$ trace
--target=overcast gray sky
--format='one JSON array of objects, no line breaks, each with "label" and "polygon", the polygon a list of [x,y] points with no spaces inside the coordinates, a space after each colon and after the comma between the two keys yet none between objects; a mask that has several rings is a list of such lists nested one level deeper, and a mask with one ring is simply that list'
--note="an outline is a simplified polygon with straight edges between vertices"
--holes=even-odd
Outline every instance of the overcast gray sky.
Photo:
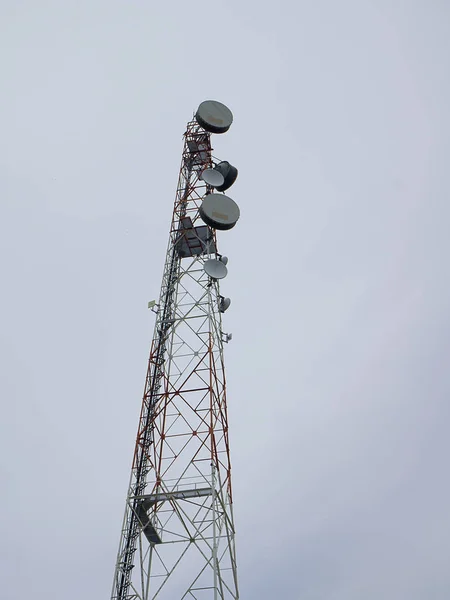
[{"label": "overcast gray sky", "polygon": [[221,238],[221,250],[229,256],[229,276],[221,289],[234,301],[224,320],[234,339],[226,348],[238,561],[242,600],[446,600],[450,597],[449,366],[450,340],[449,287],[450,4],[443,0],[401,0],[156,2],[139,0],[0,0],[0,173],[2,294],[0,466],[2,483],[0,552],[1,600],[69,600],[109,598],[154,317],[146,302],[158,296],[185,125],[202,99],[218,99],[232,108],[236,119],[228,134],[214,137],[215,154],[232,162],[241,172],[231,194],[241,207],[240,224]]}]

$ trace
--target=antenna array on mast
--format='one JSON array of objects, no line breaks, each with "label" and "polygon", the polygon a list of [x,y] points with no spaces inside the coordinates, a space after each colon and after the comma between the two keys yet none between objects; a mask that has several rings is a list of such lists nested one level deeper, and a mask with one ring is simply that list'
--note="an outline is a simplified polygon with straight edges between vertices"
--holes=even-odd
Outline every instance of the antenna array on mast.
[{"label": "antenna array on mast", "polygon": [[200,104],[195,117],[187,126],[159,301],[149,303],[156,317],[120,542],[113,581],[112,600],[238,599],[238,589],[234,538],[229,437],[223,345],[233,337],[222,331],[222,316],[232,301],[220,295],[219,280],[226,278],[228,259],[219,254],[216,230],[226,231],[234,227],[240,216],[239,208],[231,198],[220,193],[231,187],[237,176],[237,169],[225,161],[214,163],[211,154],[211,133],[219,134],[227,132],[234,120],[231,111],[218,101],[205,101]]}]

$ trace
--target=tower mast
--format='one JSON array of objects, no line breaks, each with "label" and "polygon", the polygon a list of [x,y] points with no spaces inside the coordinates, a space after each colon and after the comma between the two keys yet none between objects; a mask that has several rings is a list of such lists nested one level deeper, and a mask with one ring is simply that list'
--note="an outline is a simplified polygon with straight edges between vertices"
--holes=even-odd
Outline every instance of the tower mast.
[{"label": "tower mast", "polygon": [[189,122],[184,137],[184,146],[159,300],[149,304],[156,316],[141,411],[111,596],[111,600],[176,600],[186,598],[204,600],[234,600],[239,598],[237,581],[225,372],[223,350],[231,335],[222,332],[222,315],[231,301],[220,294],[218,281],[227,275],[227,259],[218,253],[217,230],[225,231],[234,226],[239,217],[239,209],[232,199],[222,193],[237,179],[237,169],[225,161],[215,163],[212,158],[211,133],[225,133],[232,123],[232,115],[227,107],[217,101],[206,101],[200,105],[194,120]]}]

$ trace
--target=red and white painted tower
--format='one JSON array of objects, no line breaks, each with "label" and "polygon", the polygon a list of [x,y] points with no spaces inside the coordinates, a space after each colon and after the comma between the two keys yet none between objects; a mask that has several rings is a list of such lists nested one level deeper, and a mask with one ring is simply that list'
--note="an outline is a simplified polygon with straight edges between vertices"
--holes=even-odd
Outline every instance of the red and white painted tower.
[{"label": "red and white painted tower", "polygon": [[227,274],[227,259],[219,253],[219,237],[235,225],[239,217],[239,207],[224,193],[235,181],[238,172],[229,162],[212,160],[211,134],[225,134],[232,122],[232,115],[227,107],[217,101],[206,101],[200,105],[194,118],[187,126],[159,301],[148,304],[156,316],[141,411],[111,596],[111,600],[176,600],[180,599],[221,600],[239,599],[236,563],[224,352],[224,344],[232,338],[222,330],[222,316],[231,302],[220,294],[219,283]]}]

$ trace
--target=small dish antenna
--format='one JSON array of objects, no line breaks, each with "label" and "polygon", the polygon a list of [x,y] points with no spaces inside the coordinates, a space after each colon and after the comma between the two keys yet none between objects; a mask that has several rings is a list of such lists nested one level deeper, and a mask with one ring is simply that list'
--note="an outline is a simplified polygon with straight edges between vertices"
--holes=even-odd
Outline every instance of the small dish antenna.
[{"label": "small dish antenna", "polygon": [[202,128],[211,133],[225,133],[230,127],[233,121],[233,115],[229,108],[220,102],[212,100],[208,100],[201,103],[199,106],[195,116],[197,121]]},{"label": "small dish antenna", "polygon": [[227,298],[221,297],[221,299],[219,303],[219,309],[221,313],[224,313],[229,307],[231,303],[231,299],[229,298]]},{"label": "small dish antenna", "polygon": [[221,261],[214,259],[210,259],[204,263],[204,269],[208,276],[216,280],[225,278],[227,275],[227,268]]},{"label": "small dish antenna", "polygon": [[223,194],[212,193],[205,196],[200,207],[199,212],[201,218],[209,226],[219,230],[228,230],[234,227],[240,216],[240,211],[238,205],[230,198]]},{"label": "small dish antenna", "polygon": [[229,259],[227,258],[229,257],[224,256],[220,256],[219,259],[224,265],[227,265]]},{"label": "small dish antenna", "polygon": [[217,170],[213,168],[206,168],[201,175],[201,179],[211,186],[217,188],[223,186],[225,182],[225,179],[222,173]]},{"label": "small dish antenna", "polygon": [[238,169],[232,165],[227,161],[222,161],[215,166],[214,170],[223,175],[224,183],[218,186],[215,186],[218,191],[223,192],[230,188],[236,180],[238,175]]}]

